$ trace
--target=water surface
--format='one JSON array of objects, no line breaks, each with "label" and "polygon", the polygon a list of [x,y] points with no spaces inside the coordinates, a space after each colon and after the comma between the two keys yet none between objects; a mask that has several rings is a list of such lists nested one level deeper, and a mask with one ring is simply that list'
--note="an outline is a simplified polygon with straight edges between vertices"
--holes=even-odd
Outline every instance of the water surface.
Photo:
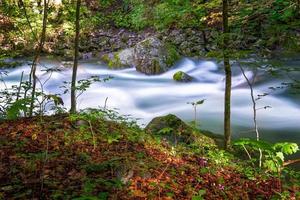
[{"label": "water surface", "polygon": [[[93,107],[95,108],[104,106],[105,99],[108,98],[107,105],[109,109],[118,108],[121,114],[130,114],[134,117],[140,119],[139,122],[142,126],[148,123],[152,118],[170,113],[175,114],[187,121],[192,121],[194,116],[192,106],[186,103],[204,99],[206,99],[205,103],[199,106],[197,114],[199,127],[221,134],[223,129],[224,75],[222,68],[216,62],[210,61],[197,61],[185,58],[179,62],[169,71],[161,75],[152,76],[148,76],[138,72],[133,68],[118,70],[110,70],[106,66],[95,61],[81,62],[78,71],[78,80],[94,76],[104,77],[111,76],[114,78],[107,82],[95,83],[79,98],[78,103],[79,108]],[[267,74],[259,73],[255,87],[255,94],[271,93],[257,102],[257,107],[262,108],[266,106],[272,107],[268,109],[260,109],[258,112],[258,125],[263,138],[273,142],[278,141],[292,141],[300,144],[300,103],[292,95],[288,95],[285,89],[273,91],[268,88],[279,86],[285,80],[272,78]],[[253,113],[250,95],[250,91],[244,78],[238,68],[233,67],[234,74],[233,78],[232,103],[232,127],[234,137],[254,137],[253,124]],[[49,93],[62,93],[62,89],[58,86],[63,86],[63,81],[70,81],[71,77],[71,69],[62,67],[61,63],[57,61],[44,59],[37,73],[42,82],[48,78],[50,74],[40,70],[52,67],[61,67],[62,71],[53,73],[50,79],[45,85],[45,91]],[[30,65],[25,64],[17,68],[8,70],[10,74],[5,78],[6,86],[17,85],[23,70],[28,75],[30,71]],[[187,83],[178,83],[172,80],[173,74],[179,70],[183,71],[196,78],[195,82]],[[68,108],[70,104],[68,95],[63,95],[65,104]],[[246,74],[250,79],[253,75],[252,71],[246,70]]]}]

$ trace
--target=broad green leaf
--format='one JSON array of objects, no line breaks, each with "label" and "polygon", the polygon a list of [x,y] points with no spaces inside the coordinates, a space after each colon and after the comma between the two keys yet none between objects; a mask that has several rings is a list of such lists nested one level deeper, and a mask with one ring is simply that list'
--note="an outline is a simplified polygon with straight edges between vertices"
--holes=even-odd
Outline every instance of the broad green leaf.
[{"label": "broad green leaf", "polygon": [[285,143],[276,143],[273,147],[273,149],[278,151],[279,150],[283,153],[287,155],[290,155],[296,153],[299,149],[298,145],[295,143],[283,142]]}]

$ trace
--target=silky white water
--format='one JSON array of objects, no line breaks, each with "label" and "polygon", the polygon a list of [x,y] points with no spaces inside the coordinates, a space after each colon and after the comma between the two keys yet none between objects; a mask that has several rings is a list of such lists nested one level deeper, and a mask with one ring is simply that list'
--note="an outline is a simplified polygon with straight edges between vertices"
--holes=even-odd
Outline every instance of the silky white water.
[{"label": "silky white water", "polygon": [[[110,70],[105,65],[94,62],[81,62],[78,71],[78,80],[94,76],[106,77],[111,76],[114,78],[107,82],[94,83],[78,100],[78,108],[94,107],[95,108],[104,106],[105,99],[108,98],[107,103],[107,107],[111,109],[118,108],[121,114],[129,114],[136,118],[139,118],[139,123],[143,125],[149,122],[152,118],[170,113],[175,114],[187,121],[192,121],[194,116],[193,109],[189,102],[205,99],[205,103],[197,108],[197,113],[198,123],[202,129],[206,129],[218,133],[222,133],[223,125],[224,89],[224,74],[222,69],[213,61],[194,61],[190,59],[183,59],[169,71],[161,75],[152,76],[148,76],[138,72],[133,68],[118,70]],[[261,131],[262,137],[274,141],[285,140],[300,143],[300,105],[296,103],[294,99],[285,97],[279,94],[284,91],[272,92],[268,87],[281,85],[278,80],[263,77],[264,80],[255,85],[255,95],[273,92],[258,101],[257,109],[266,106],[272,107],[270,109],[258,109],[258,125]],[[232,79],[232,126],[234,136],[242,137],[255,136],[253,129],[253,113],[249,87],[239,69],[237,68]],[[62,93],[62,89],[58,86],[63,86],[63,81],[70,81],[71,77],[71,69],[65,68],[62,71],[53,73],[50,79],[45,85],[44,90],[48,93]],[[17,68],[8,69],[8,76],[4,78],[7,86],[18,85],[22,71],[26,74],[25,79],[27,78],[30,71],[30,65],[25,64]],[[196,78],[195,82],[187,83],[178,83],[172,80],[173,74],[179,70],[183,71]],[[61,66],[61,63],[53,60],[43,60],[42,64],[37,73],[42,83],[48,78],[49,74],[40,70],[46,67]],[[70,107],[69,95],[62,95],[64,100],[66,107]],[[246,74],[250,79],[253,75],[251,71],[246,70]],[[0,88],[4,87],[2,82]]]}]

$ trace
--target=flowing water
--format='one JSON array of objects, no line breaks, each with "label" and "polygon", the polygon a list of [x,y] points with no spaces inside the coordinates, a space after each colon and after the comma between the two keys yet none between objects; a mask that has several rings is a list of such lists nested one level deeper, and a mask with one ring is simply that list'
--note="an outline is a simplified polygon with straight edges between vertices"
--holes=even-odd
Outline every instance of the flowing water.
[{"label": "flowing water", "polygon": [[[79,108],[94,107],[103,107],[107,97],[107,107],[111,109],[118,108],[121,114],[130,114],[136,118],[140,118],[139,122],[142,126],[149,122],[152,118],[170,113],[175,114],[187,121],[192,121],[194,116],[193,109],[189,102],[205,99],[205,103],[197,108],[197,115],[198,123],[202,129],[206,129],[218,133],[222,134],[223,124],[224,74],[222,68],[212,61],[195,61],[187,58],[183,59],[169,71],[161,75],[151,76],[147,76],[138,72],[133,68],[118,70],[110,70],[104,65],[93,61],[85,62],[81,62],[78,71],[78,80],[90,77],[96,75],[102,77],[112,76],[114,78],[107,82],[95,83],[79,98],[78,102]],[[258,125],[263,138],[273,142],[278,141],[290,141],[300,143],[300,105],[295,97],[287,95],[284,89],[273,91],[268,88],[279,86],[283,80],[280,80],[269,77],[265,74],[260,74],[257,79],[257,83],[255,86],[255,94],[271,93],[258,101],[257,108],[262,108],[269,105],[271,108],[258,110]],[[250,95],[250,91],[243,76],[238,68],[233,67],[234,69],[232,97],[232,125],[234,137],[254,137],[253,124],[253,113]],[[45,85],[45,91],[51,93],[62,93],[62,89],[58,87],[63,85],[63,81],[70,81],[71,77],[71,68],[63,68],[62,71],[53,73],[50,79]],[[18,85],[22,71],[26,74],[25,78],[27,78],[30,71],[30,67],[27,63],[15,69],[8,69],[9,73],[5,80],[7,86]],[[172,80],[173,74],[179,70],[183,71],[196,78],[195,82],[187,83],[178,83]],[[42,66],[38,71],[38,76],[43,83],[50,75],[40,69],[56,66],[61,66],[60,62],[46,59],[42,61]],[[68,108],[70,104],[68,95],[62,95],[65,104]],[[254,73],[246,70],[247,76],[251,79]],[[0,87],[4,87],[3,82]]]}]

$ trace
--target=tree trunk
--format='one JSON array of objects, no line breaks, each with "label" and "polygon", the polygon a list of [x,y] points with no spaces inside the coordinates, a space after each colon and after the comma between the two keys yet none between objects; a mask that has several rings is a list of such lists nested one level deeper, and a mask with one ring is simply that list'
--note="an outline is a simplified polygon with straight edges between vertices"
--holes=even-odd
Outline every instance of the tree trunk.
[{"label": "tree trunk", "polygon": [[203,43],[204,49],[206,52],[210,52],[209,51],[207,47],[207,43],[208,43],[206,35],[205,30],[202,30]]},{"label": "tree trunk", "polygon": [[47,0],[44,0],[44,9],[43,22],[41,35],[39,43],[36,51],[36,55],[35,56],[32,64],[30,78],[30,82],[32,82],[32,88],[31,101],[30,105],[29,116],[31,116],[33,115],[34,105],[36,90],[36,86],[37,80],[36,71],[37,65],[39,61],[41,52],[42,52],[46,36],[47,17],[48,13],[48,4]]},{"label": "tree trunk", "polygon": [[72,77],[71,90],[71,107],[70,111],[71,113],[75,113],[76,111],[76,86],[77,70],[78,66],[79,48],[79,42],[80,24],[80,12],[81,0],[77,0],[76,11],[76,23],[75,21],[76,27],[75,42],[74,57],[74,61]]},{"label": "tree trunk", "polygon": [[228,51],[229,39],[228,12],[228,0],[223,0],[223,57],[225,72],[226,79],[225,88],[225,94],[224,123],[225,148],[226,149],[230,148],[231,140],[231,75],[231,67],[230,65]]}]

